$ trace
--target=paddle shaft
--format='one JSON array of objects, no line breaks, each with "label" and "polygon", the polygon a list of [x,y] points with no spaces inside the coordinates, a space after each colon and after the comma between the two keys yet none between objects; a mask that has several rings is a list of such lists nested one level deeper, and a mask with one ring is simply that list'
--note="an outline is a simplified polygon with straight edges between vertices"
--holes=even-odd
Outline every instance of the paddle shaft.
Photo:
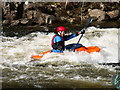
[{"label": "paddle shaft", "polygon": [[[93,19],[93,17],[90,17],[87,21],[87,22],[84,27],[83,30],[85,30],[91,23]],[[82,34],[79,39],[77,43],[78,45],[80,41],[83,35],[84,34]]]},{"label": "paddle shaft", "polygon": [[83,35],[84,34],[82,34],[79,39],[77,43],[77,45],[78,45]]},{"label": "paddle shaft", "polygon": [[[84,27],[83,30],[84,30],[89,26],[93,19],[93,17],[90,17],[87,21],[87,22]],[[76,46],[75,46],[73,51],[75,51],[75,47],[76,48],[80,41],[83,36],[83,34],[82,34],[79,39],[76,45]]]}]

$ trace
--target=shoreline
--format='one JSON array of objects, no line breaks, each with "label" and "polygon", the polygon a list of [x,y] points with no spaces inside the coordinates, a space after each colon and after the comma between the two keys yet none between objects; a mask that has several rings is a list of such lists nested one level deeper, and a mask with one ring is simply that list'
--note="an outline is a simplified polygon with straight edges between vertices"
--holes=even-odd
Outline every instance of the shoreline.
[{"label": "shoreline", "polygon": [[[31,26],[33,25],[25,26],[21,26],[23,25],[17,26],[3,26],[3,30],[1,31],[3,31],[3,35],[5,36],[9,36],[12,37],[17,36],[19,37],[24,36],[30,33],[35,32],[42,32],[47,33],[54,32],[55,28],[58,26],[65,26],[68,30],[69,32],[73,32],[72,28],[73,29],[75,30],[73,31],[77,31],[80,30],[84,27],[85,23],[84,21],[81,25],[80,23],[76,24],[62,23],[58,23],[50,25],[42,25],[44,26],[37,25]],[[90,26],[90,27],[93,26],[99,28],[120,28],[120,23],[119,25],[120,21],[115,21],[105,22],[107,21],[98,22],[94,21],[96,22],[93,21]]]}]

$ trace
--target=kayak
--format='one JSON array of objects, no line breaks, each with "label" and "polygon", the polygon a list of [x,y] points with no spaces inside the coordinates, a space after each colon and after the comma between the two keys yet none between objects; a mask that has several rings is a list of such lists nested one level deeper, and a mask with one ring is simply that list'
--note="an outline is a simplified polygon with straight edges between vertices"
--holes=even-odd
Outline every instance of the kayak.
[{"label": "kayak", "polygon": [[[86,47],[81,44],[79,44],[81,38],[82,38],[83,34],[81,35],[81,37],[79,38],[79,40],[76,45],[76,43],[75,44],[74,43],[73,44],[69,44],[69,45],[65,46],[65,50],[74,51],[75,52],[85,51],[89,53],[92,53],[92,52],[99,52],[100,51],[100,48],[98,46],[90,46],[90,47]],[[53,53],[53,52],[51,52],[52,50],[50,50],[46,52],[44,52],[37,55],[33,55],[33,56],[31,56],[32,59],[37,59],[38,60],[38,59],[42,59],[43,56],[48,53]],[[87,21],[87,23],[85,24],[84,29],[86,29],[90,24],[93,21],[93,17],[90,17]],[[61,54],[59,53],[59,54]],[[55,52],[54,52],[55,53]]]},{"label": "kayak", "polygon": [[[99,52],[100,50],[101,49],[97,46],[92,46],[86,47],[81,44],[70,44],[66,46],[66,50],[68,50],[73,51],[73,47],[74,47],[74,51],[77,52],[79,52],[84,51],[88,53]],[[50,50],[36,55],[31,56],[31,58],[37,60],[35,59],[39,60],[42,59],[43,56],[48,53],[54,53],[50,51],[52,50]],[[59,54],[61,53],[56,53]]]}]

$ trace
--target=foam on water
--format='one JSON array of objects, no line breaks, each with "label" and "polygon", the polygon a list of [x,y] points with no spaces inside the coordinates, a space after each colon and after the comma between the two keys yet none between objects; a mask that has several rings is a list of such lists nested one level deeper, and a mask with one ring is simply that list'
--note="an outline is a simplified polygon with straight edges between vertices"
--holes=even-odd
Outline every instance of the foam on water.
[{"label": "foam on water", "polygon": [[[101,50],[98,54],[97,52],[89,54],[85,52],[80,52],[78,53],[65,51],[64,55],[57,56],[52,54],[48,54],[42,59],[45,60],[45,58],[49,61],[60,60],[65,60],[69,62],[73,62],[77,63],[82,62],[97,63],[101,63],[103,62],[108,63],[112,62],[113,63],[117,63],[118,61],[118,30],[117,28],[101,29],[93,27],[91,27],[87,29],[86,33],[82,38],[80,42],[81,43],[85,46],[98,46],[102,49]],[[54,34],[52,33],[51,33],[47,35],[43,33],[38,32],[36,33],[32,33],[26,36],[21,38],[11,37],[6,37],[0,36],[2,37],[1,44],[2,46],[0,50],[2,52],[1,55],[3,60],[1,61],[8,61],[12,62],[19,61],[29,61],[31,56],[39,53],[47,51],[51,49],[51,39]],[[67,41],[66,40],[66,45],[69,44],[78,42],[79,36]],[[93,36],[92,32],[97,32],[97,34]],[[49,58],[50,57],[52,58]]]},{"label": "foam on water", "polygon": [[[98,52],[96,52],[89,54],[83,51],[78,53],[65,51],[64,55],[61,56],[52,54],[46,54],[43,58],[43,62],[52,61],[52,62],[55,61],[59,61],[64,60],[69,62],[78,63],[82,62],[93,63],[118,63],[118,29],[114,28],[110,29],[101,29],[93,27],[90,27],[87,32],[89,32],[88,34],[84,35],[83,39],[82,37],[80,44],[81,43],[86,46],[97,46],[101,48],[101,50],[98,54]],[[72,43],[76,43],[79,38],[79,36],[77,37],[72,39],[66,42],[66,45]],[[98,38],[98,35],[92,36],[92,33],[89,40],[88,36],[93,32],[99,32],[100,36]],[[53,35],[54,34],[49,34],[49,37],[52,37]]]},{"label": "foam on water", "polygon": [[[44,56],[41,61],[36,62],[33,64],[38,64],[42,66],[43,66],[43,67],[37,67],[33,65],[31,66],[30,62],[31,58],[29,58],[33,55],[35,55],[46,51],[51,50],[51,40],[54,34],[55,33],[50,33],[47,35],[43,33],[37,32],[35,32],[20,38],[14,37],[8,37],[0,36],[1,47],[0,48],[0,58],[1,60],[0,67],[5,70],[2,71],[5,72],[9,71],[9,68],[12,72],[13,78],[9,77],[8,80],[9,82],[9,79],[14,81],[15,80],[20,80],[22,79],[29,82],[32,78],[35,87],[43,87],[39,85],[39,81],[41,80],[46,81],[44,80],[61,79],[62,81],[62,78],[78,80],[91,80],[103,82],[101,81],[110,80],[110,74],[115,73],[111,68],[113,67],[108,67],[100,66],[96,63],[117,63],[118,61],[118,30],[120,29],[114,28],[103,29],[92,27],[91,27],[86,30],[86,32],[79,43],[83,44],[85,46],[97,46],[101,48],[101,52],[96,52],[89,54],[88,53],[83,51],[81,52],[73,52],[65,51],[64,54],[61,54],[49,53],[45,55]],[[67,41],[66,40],[66,45],[69,44],[78,42],[79,36]],[[106,73],[106,77],[104,73],[101,73],[102,69]],[[45,64],[47,67],[43,68]],[[90,72],[86,72],[86,70],[88,71]],[[74,71],[73,72],[73,73],[70,72]],[[111,81],[107,82],[110,83],[110,82]]]}]

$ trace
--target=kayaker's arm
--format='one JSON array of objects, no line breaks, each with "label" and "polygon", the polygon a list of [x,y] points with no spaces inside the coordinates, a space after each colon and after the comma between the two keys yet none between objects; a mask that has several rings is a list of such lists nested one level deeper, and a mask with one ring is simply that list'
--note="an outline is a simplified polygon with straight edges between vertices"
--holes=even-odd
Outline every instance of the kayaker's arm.
[{"label": "kayaker's arm", "polygon": [[80,30],[82,31],[75,33],[77,34],[65,35],[64,37],[65,41],[69,40],[79,35],[80,34],[84,34],[85,32],[85,30]]},{"label": "kayaker's arm", "polygon": [[77,32],[76,34],[66,35],[64,37],[65,41],[69,40],[79,35]]}]

